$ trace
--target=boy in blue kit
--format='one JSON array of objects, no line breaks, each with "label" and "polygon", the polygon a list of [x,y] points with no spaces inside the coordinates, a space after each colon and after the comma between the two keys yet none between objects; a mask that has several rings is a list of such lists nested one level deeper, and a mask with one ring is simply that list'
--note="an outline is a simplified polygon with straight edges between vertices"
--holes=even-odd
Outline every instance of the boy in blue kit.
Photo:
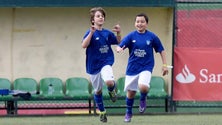
[{"label": "boy in blue kit", "polygon": [[152,32],[148,30],[147,31],[148,21],[148,16],[142,13],[136,16],[135,21],[135,26],[136,30],[130,33],[125,37],[124,37],[122,41],[116,49],[118,53],[119,52],[120,52],[127,48],[129,49],[129,56],[128,63],[126,71],[126,75],[125,84],[124,90],[127,91],[126,102],[127,107],[124,121],[126,122],[130,122],[132,117],[132,108],[134,103],[134,99],[137,89],[141,90],[140,91],[140,102],[139,111],[140,113],[144,113],[146,109],[146,101],[147,95],[150,85],[151,75],[154,65],[154,55],[153,50],[154,48],[155,52],[160,53],[163,65],[162,69],[163,75],[167,75],[168,71],[166,61],[166,55],[163,47],[159,38]]},{"label": "boy in blue kit", "polygon": [[102,89],[104,82],[104,80],[107,86],[111,100],[115,102],[117,98],[115,89],[116,87],[113,74],[112,66],[114,62],[114,55],[112,50],[111,45],[119,44],[121,40],[120,31],[120,26],[116,25],[113,30],[113,31],[117,33],[117,36],[114,35],[114,33],[102,27],[105,21],[105,17],[106,15],[104,9],[100,7],[95,7],[97,8],[92,8],[90,11],[90,21],[92,25],[91,26],[84,36],[82,43],[82,47],[87,49],[86,50],[86,72],[90,75],[90,79],[95,92],[94,95],[94,99],[100,111],[100,121],[103,122],[107,122],[106,110],[105,110],[103,102]]}]

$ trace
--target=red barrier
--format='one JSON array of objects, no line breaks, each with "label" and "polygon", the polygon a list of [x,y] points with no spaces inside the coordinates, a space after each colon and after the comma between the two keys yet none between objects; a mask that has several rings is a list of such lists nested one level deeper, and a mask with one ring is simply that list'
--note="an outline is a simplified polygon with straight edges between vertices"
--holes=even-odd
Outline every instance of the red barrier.
[{"label": "red barrier", "polygon": [[197,101],[222,101],[222,49],[210,48],[183,48],[179,47],[181,48],[175,48],[174,51],[174,76],[173,83],[174,81],[173,88],[173,100],[190,101],[194,100]]}]

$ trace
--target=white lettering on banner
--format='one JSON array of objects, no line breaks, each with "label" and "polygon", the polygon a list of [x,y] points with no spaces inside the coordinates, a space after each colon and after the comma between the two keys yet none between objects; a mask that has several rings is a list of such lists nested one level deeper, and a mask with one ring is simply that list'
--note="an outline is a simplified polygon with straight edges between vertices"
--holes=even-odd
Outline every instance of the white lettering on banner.
[{"label": "white lettering on banner", "polygon": [[[220,74],[208,73],[208,69],[201,69],[199,72],[200,76],[199,81],[201,83],[222,83],[222,74]],[[183,84],[192,83],[196,80],[194,79],[199,79],[195,77],[197,76],[190,72],[190,71],[186,64],[185,63],[183,70],[182,68],[182,72],[178,74],[177,73],[176,79],[178,82]]]},{"label": "white lettering on banner", "polygon": [[221,82],[222,74],[212,74],[214,73],[208,74],[208,70],[206,69],[201,69],[200,72],[201,79],[200,77],[199,82],[202,83],[209,83],[207,82],[212,83],[221,83],[222,81]]}]

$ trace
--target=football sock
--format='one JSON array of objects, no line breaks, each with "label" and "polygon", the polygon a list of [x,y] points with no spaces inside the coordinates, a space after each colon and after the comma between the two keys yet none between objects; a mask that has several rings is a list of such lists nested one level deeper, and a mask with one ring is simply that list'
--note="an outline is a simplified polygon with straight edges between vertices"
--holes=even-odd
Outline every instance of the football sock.
[{"label": "football sock", "polygon": [[132,114],[132,109],[134,102],[134,98],[131,99],[127,98],[126,99],[126,106],[127,104],[126,111],[127,114]]},{"label": "football sock", "polygon": [[141,91],[140,96],[140,100],[143,101],[147,98],[147,93],[142,93]]},{"label": "football sock", "polygon": [[102,112],[106,110],[105,109],[104,107],[102,94],[97,95],[95,94],[94,93],[94,98],[99,110]]}]

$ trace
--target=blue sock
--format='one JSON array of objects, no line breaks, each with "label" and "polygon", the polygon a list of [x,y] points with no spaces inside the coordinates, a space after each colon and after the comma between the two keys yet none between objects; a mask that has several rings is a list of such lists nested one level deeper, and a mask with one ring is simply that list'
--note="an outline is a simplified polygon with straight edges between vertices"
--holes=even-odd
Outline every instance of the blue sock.
[{"label": "blue sock", "polygon": [[134,98],[131,99],[127,98],[126,99],[126,106],[127,104],[126,111],[127,114],[132,114],[132,109],[134,102]]},{"label": "blue sock", "polygon": [[143,101],[147,98],[147,93],[142,93],[141,91],[140,96],[140,100]]},{"label": "blue sock", "polygon": [[105,109],[104,107],[102,94],[98,95],[94,94],[94,98],[99,110],[102,112],[106,110]]},{"label": "blue sock", "polygon": [[112,87],[107,87],[108,89],[108,91],[113,91],[116,85],[115,81],[114,84]]}]

